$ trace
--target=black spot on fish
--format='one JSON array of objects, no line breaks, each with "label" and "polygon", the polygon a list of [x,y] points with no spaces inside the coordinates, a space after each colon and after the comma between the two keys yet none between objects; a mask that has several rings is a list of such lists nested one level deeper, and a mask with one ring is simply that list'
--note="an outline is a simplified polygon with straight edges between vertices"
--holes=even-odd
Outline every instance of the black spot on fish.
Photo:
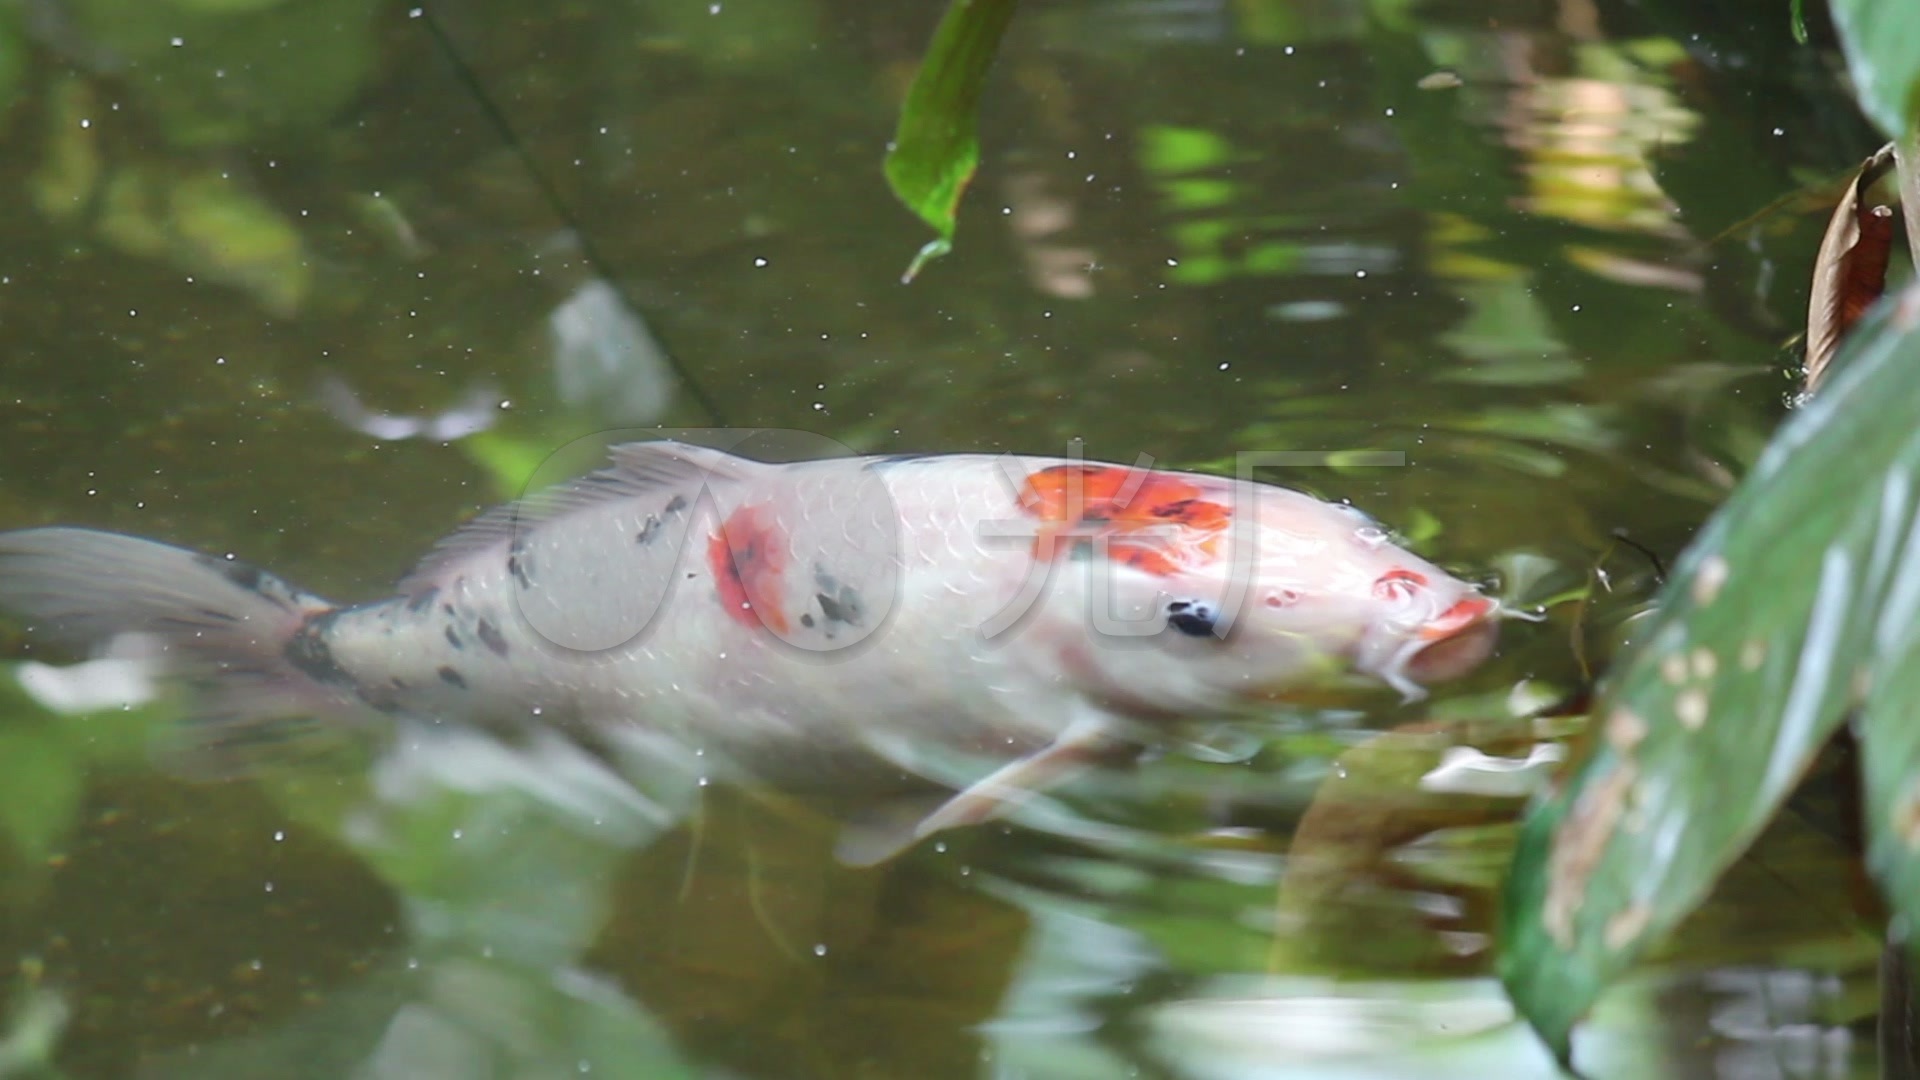
[{"label": "black spot on fish", "polygon": [[850,587],[842,586],[837,596],[830,595],[824,592],[816,594],[816,599],[826,620],[830,623],[852,626],[859,626],[864,616],[862,603],[858,593]]},{"label": "black spot on fish", "polygon": [[1168,603],[1168,626],[1185,635],[1201,637],[1215,635],[1217,616],[1211,606],[1203,602],[1180,600]]},{"label": "black spot on fish", "polygon": [[697,572],[689,572],[685,575],[687,580],[694,580],[697,576]]},{"label": "black spot on fish", "polygon": [[438,676],[444,683],[459,689],[466,689],[468,684],[462,675],[456,670],[449,666],[442,666],[437,669]]},{"label": "black spot on fish", "polygon": [[328,685],[351,685],[354,681],[351,675],[341,667],[332,654],[325,636],[337,612],[330,611],[315,615],[304,621],[287,642],[282,653],[289,664],[317,682]]},{"label": "black spot on fish", "polygon": [[688,504],[684,495],[675,495],[666,505],[663,510],[664,514],[669,515],[678,514],[685,510]]},{"label": "black spot on fish", "polygon": [[410,689],[409,685],[404,679],[397,677],[392,677],[389,681],[393,690],[404,691]]},{"label": "black spot on fish", "polygon": [[816,625],[811,613],[803,613],[799,619],[803,627],[812,628]]},{"label": "black spot on fish", "polygon": [[506,561],[506,569],[521,589],[532,589],[529,563],[523,546],[517,541],[509,551]]},{"label": "black spot on fish", "polygon": [[456,611],[452,604],[448,603],[441,604],[442,613],[451,618],[456,616]]},{"label": "black spot on fish", "polygon": [[858,619],[857,607],[850,610],[837,599],[824,593],[818,593],[815,597],[827,622],[857,625]]},{"label": "black spot on fish", "polygon": [[1150,513],[1154,516],[1162,518],[1175,519],[1185,516],[1196,500],[1192,499],[1185,499],[1159,505],[1151,508]]},{"label": "black spot on fish", "polygon": [[497,656],[504,658],[508,655],[509,649],[508,643],[497,627],[490,621],[484,618],[479,620],[476,626],[476,633],[483,644]]},{"label": "black spot on fish", "polygon": [[635,535],[635,544],[643,546],[650,544],[656,539],[663,525],[661,518],[656,515],[649,514],[642,527]]},{"label": "black spot on fish", "polygon": [[450,646],[456,650],[462,650],[464,646],[452,625],[447,625],[444,629],[444,635]]},{"label": "black spot on fish", "polygon": [[424,589],[408,598],[405,607],[409,613],[417,615],[425,611],[432,606],[438,595],[439,590],[437,586],[429,585]]}]

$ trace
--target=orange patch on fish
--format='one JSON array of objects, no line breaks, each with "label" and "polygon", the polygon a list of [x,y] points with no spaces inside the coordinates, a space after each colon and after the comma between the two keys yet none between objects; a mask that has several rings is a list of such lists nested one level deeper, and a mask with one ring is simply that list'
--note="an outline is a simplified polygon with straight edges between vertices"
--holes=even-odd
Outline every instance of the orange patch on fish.
[{"label": "orange patch on fish", "polygon": [[1213,561],[1232,517],[1229,507],[1204,497],[1209,491],[1191,480],[1162,473],[1096,465],[1061,465],[1042,469],[1028,477],[1018,497],[1020,507],[1045,522],[1035,542],[1035,558],[1051,561],[1060,555],[1062,538],[1070,541],[1067,548],[1091,538],[1104,538],[1111,559],[1161,577]]},{"label": "orange patch on fish", "polygon": [[788,621],[779,604],[780,581],[789,559],[784,537],[763,507],[744,506],[734,511],[709,539],[708,558],[722,605],[730,617],[745,626],[763,625],[781,635],[788,631]]}]

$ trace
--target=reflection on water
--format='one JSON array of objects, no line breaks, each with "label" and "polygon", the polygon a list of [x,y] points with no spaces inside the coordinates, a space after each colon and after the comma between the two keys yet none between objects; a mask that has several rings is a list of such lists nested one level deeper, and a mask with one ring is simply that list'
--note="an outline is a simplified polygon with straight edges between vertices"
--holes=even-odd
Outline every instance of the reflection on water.
[{"label": "reflection on water", "polygon": [[[196,786],[156,772],[146,746],[166,715],[123,666],[84,686],[9,626],[0,733],[0,930],[17,970],[0,974],[0,1076],[275,1077],[1550,1076],[1545,1059],[1485,978],[1493,894],[1517,806],[1574,721],[1527,719],[1628,638],[1652,576],[1609,543],[1616,527],[1670,558],[1751,458],[1782,405],[1768,367],[1805,305],[1799,290],[1821,218],[1777,214],[1705,243],[1797,184],[1858,160],[1843,96],[1789,63],[1786,17],[1725,26],[1692,5],[1568,1],[1500,14],[1364,1],[1028,4],[1009,35],[982,118],[986,155],[951,255],[905,289],[896,278],[923,236],[883,189],[879,154],[935,10],[823,0],[414,6],[357,0],[36,0],[0,9],[0,181],[18,211],[0,222],[2,526],[66,520],[243,554],[331,595],[374,596],[453,522],[519,488],[556,448],[613,423],[733,424],[812,429],[863,451],[986,449],[1055,453],[1077,436],[1095,457],[1223,467],[1239,449],[1401,450],[1412,467],[1302,470],[1273,478],[1355,501],[1432,557],[1551,609],[1543,625],[1509,627],[1501,658],[1427,707],[1298,704],[1127,772],[1090,775],[1014,825],[963,830],[873,871],[838,866],[825,806],[700,786],[691,772],[610,766],[558,737],[507,745],[448,730],[380,758]],[[1868,1076],[1873,944],[1855,930],[1833,841],[1792,821],[1775,830],[1656,964],[1604,1002],[1579,1044],[1592,1076]],[[1596,561],[1609,587],[1575,612]],[[1831,145],[1773,138],[1772,130],[1818,131]]]}]

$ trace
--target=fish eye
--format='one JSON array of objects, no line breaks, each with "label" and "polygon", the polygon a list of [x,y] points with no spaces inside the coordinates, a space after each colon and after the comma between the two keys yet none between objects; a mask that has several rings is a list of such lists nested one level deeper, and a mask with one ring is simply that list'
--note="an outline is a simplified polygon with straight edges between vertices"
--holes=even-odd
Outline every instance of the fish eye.
[{"label": "fish eye", "polygon": [[1215,635],[1218,616],[1212,607],[1204,602],[1183,600],[1169,602],[1167,609],[1167,622],[1170,627],[1186,635],[1198,637]]}]

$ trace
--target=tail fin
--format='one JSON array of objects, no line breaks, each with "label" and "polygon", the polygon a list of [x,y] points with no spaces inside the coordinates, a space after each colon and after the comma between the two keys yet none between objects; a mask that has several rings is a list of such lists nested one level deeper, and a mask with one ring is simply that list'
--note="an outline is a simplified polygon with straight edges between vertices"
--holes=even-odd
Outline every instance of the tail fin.
[{"label": "tail fin", "polygon": [[335,607],[251,565],[124,535],[76,528],[43,528],[0,533],[0,608],[22,617],[32,629],[80,643],[101,643],[119,635],[136,634],[148,640],[163,675],[185,683],[191,690],[187,734],[198,753],[181,763],[195,773],[230,772],[238,757],[256,758],[319,728],[318,717],[357,705],[350,691],[324,684],[301,669],[287,648],[306,627]]}]

